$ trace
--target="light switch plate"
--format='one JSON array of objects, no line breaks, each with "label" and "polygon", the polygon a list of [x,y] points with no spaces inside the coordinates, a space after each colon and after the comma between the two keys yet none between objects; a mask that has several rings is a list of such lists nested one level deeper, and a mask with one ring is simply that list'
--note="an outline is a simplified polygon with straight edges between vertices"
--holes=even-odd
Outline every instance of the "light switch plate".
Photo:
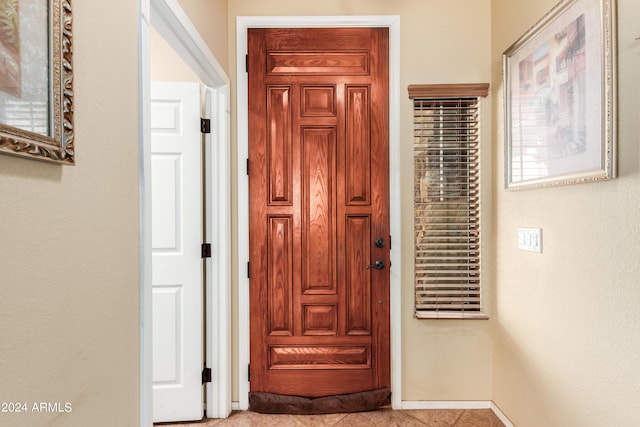
[{"label": "light switch plate", "polygon": [[535,252],[542,253],[542,228],[530,228],[518,227],[518,248],[522,250],[530,251]]}]

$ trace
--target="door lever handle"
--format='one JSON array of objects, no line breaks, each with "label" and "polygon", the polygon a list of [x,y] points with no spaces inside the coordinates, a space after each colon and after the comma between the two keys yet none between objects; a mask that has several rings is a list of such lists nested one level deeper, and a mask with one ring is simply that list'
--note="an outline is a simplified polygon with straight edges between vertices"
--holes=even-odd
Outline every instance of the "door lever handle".
[{"label": "door lever handle", "polygon": [[372,269],[381,270],[385,267],[385,263],[384,260],[380,259],[379,259],[375,261],[375,264],[371,265],[369,265],[365,268],[369,269]]}]

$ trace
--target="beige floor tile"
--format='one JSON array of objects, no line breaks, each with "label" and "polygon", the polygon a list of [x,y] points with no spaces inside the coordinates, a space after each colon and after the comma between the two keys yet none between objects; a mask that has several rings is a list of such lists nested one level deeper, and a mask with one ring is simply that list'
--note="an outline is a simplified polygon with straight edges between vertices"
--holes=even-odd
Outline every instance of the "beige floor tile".
[{"label": "beige floor tile", "polygon": [[241,411],[237,412],[233,412],[230,417],[215,425],[217,427],[299,427],[305,426],[295,419],[295,417],[290,415],[274,414],[260,414],[249,411]]},{"label": "beige floor tile", "polygon": [[434,409],[432,410],[403,410],[403,412],[419,420],[429,427],[451,427],[456,425],[456,423],[463,413],[463,410],[448,410]]},{"label": "beige floor tile", "polygon": [[301,427],[428,427],[505,427],[490,409],[482,410],[410,410],[396,411],[389,409],[382,409],[375,411],[345,414],[305,415],[260,414],[248,411],[234,411],[228,419],[211,419],[200,422],[169,424],[161,424],[157,427]]},{"label": "beige floor tile", "polygon": [[394,426],[403,427],[424,427],[424,424],[415,418],[401,411],[396,411],[385,409],[376,411],[348,414],[334,426],[337,427],[350,427],[354,426],[375,427],[390,427]]},{"label": "beige floor tile", "polygon": [[504,425],[490,409],[482,409],[480,410],[465,410],[455,426],[456,427],[504,427]]},{"label": "beige floor tile", "polygon": [[201,422],[203,423],[190,425],[189,427],[210,427],[215,426],[225,421],[223,420],[225,419],[208,419]]},{"label": "beige floor tile", "polygon": [[[298,422],[307,427],[323,427],[334,426],[349,414],[340,413],[342,414],[309,415],[296,415],[292,416]],[[287,427],[283,425],[282,427]]]}]

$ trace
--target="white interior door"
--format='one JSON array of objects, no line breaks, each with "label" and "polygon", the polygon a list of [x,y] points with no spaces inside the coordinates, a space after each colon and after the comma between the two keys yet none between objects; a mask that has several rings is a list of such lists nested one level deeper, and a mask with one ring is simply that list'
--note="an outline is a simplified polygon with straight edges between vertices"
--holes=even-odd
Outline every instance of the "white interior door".
[{"label": "white interior door", "polygon": [[202,160],[200,125],[200,91],[198,83],[151,82],[151,115],[152,246],[153,412],[154,422],[167,421],[184,421],[201,419],[203,415],[202,393],[203,343],[203,265],[201,257],[201,246],[203,233]]}]

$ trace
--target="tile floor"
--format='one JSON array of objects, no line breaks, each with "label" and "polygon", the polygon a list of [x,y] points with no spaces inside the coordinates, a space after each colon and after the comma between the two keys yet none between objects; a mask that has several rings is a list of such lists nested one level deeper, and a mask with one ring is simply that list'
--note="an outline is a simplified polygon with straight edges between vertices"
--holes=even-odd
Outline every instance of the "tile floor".
[{"label": "tile floor", "polygon": [[330,427],[355,427],[359,426],[374,427],[388,427],[392,426],[407,427],[504,427],[504,425],[490,409],[470,410],[406,410],[396,411],[388,409],[382,409],[374,411],[357,413],[318,415],[280,415],[260,414],[248,411],[233,412],[228,419],[211,419],[198,422],[171,424],[162,423],[155,425],[161,427],[208,427],[212,426],[221,427]]}]

